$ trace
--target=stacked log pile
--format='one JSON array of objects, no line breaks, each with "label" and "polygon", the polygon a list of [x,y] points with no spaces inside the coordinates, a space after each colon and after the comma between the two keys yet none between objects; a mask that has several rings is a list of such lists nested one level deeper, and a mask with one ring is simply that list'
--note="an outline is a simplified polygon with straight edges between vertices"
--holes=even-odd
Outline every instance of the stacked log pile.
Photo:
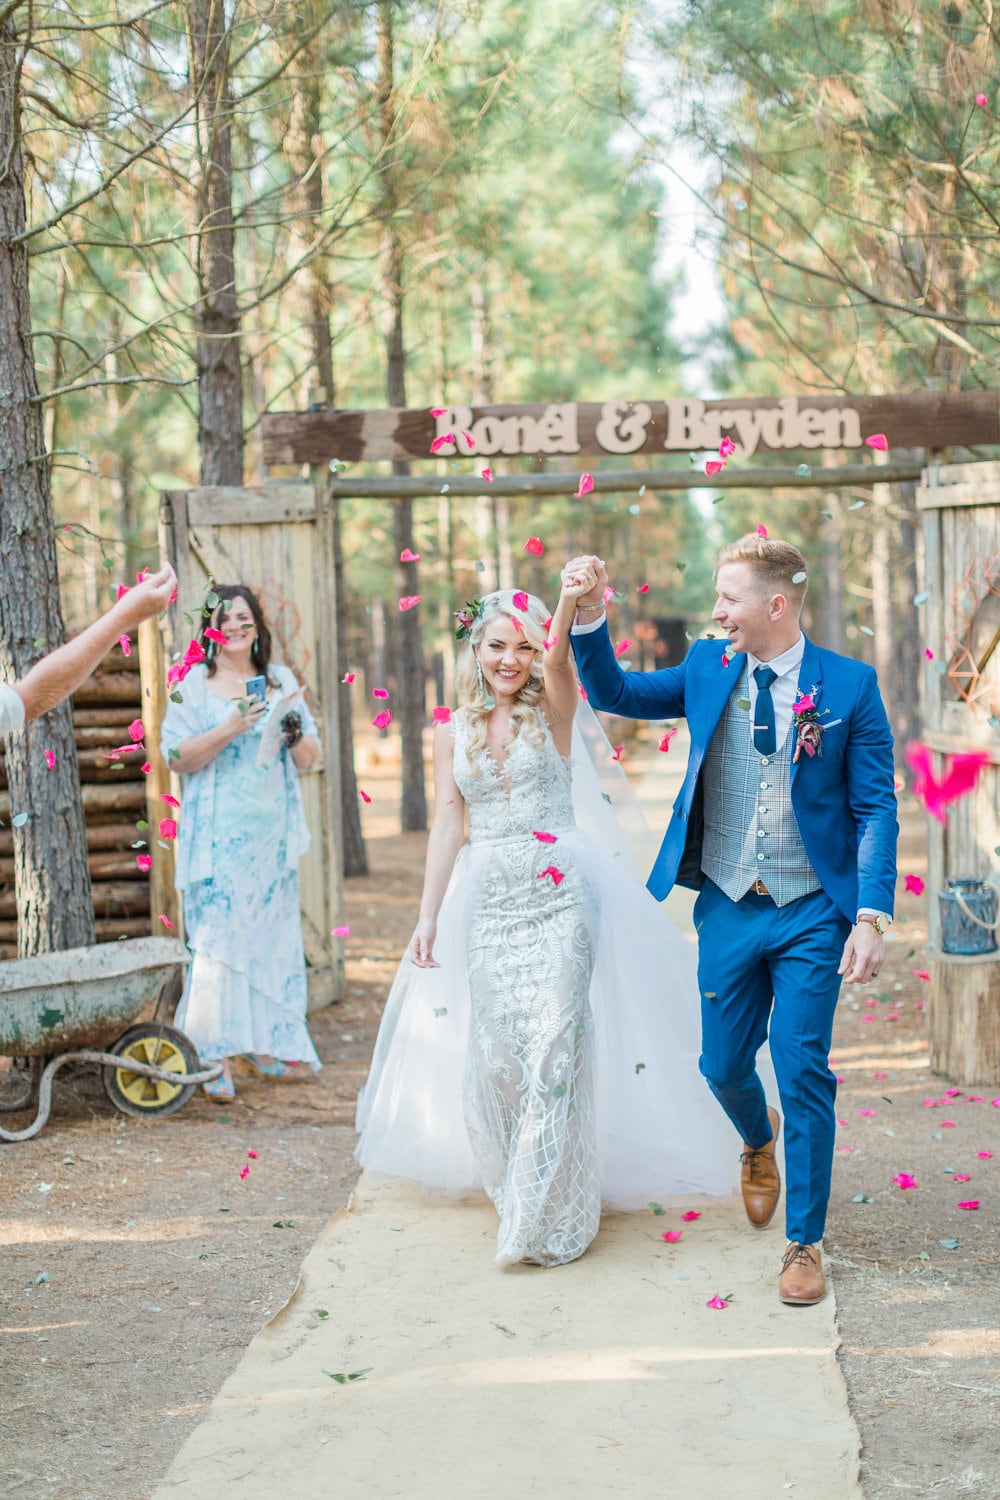
[{"label": "stacked log pile", "polygon": [[[126,657],[117,646],[94,675],[83,684],[73,698],[74,727],[83,798],[97,941],[112,941],[121,936],[144,936],[151,932],[149,878],[136,867],[136,854],[155,850],[155,837],[136,827],[147,815],[145,776],[141,768],[147,756],[141,751],[112,756],[110,752],[131,742],[128,726],[141,716],[141,689],[138,653]],[[17,937],[14,886],[13,832],[3,749],[0,741],[0,892],[0,958],[15,958]],[[141,850],[132,847],[142,838],[148,842]]]}]

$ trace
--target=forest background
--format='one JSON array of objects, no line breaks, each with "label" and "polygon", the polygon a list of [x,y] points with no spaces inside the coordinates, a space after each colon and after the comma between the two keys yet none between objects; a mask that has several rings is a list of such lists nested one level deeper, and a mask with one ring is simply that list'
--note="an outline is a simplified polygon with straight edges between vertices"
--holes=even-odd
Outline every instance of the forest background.
[{"label": "forest background", "polygon": [[[259,418],[270,409],[653,398],[668,396],[954,390],[995,385],[1000,325],[992,289],[1000,214],[997,123],[998,41],[992,7],[977,0],[730,0],[581,4],[563,0],[332,0],[266,4],[237,0],[68,0],[39,4],[0,0],[0,280],[18,295],[0,298],[0,376],[28,415],[0,431],[3,509],[0,597],[4,675],[19,675],[62,631],[57,607],[18,650],[3,597],[52,584],[56,554],[11,517],[50,515],[67,620],[75,626],[105,606],[109,588],[155,558],[159,490],[261,481]],[[426,716],[448,683],[452,608],[494,585],[530,586],[551,599],[558,562],[580,547],[605,555],[622,596],[615,628],[632,635],[640,613],[706,628],[714,549],[759,522],[803,546],[813,562],[807,629],[878,666],[898,733],[912,734],[924,654],[915,619],[921,541],[907,486],[845,491],[601,494],[582,501],[434,500],[395,506],[367,500],[340,505],[346,662]],[[695,332],[675,331],[686,265],[712,268],[716,289]],[[417,828],[423,815],[412,787],[403,820]],[[546,542],[541,561],[520,551],[529,534]],[[422,608],[400,615],[399,594],[421,593]],[[403,545],[421,556],[401,571]]]}]

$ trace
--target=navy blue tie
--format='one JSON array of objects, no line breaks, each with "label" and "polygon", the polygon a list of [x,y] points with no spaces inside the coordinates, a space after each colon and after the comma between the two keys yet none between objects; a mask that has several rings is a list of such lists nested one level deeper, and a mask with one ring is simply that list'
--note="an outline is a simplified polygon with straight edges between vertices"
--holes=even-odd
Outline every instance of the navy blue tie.
[{"label": "navy blue tie", "polygon": [[753,730],[753,744],[758,753],[767,756],[774,755],[776,748],[776,740],[774,707],[770,689],[772,682],[776,680],[777,674],[769,666],[760,666],[753,670],[758,692],[757,690]]}]

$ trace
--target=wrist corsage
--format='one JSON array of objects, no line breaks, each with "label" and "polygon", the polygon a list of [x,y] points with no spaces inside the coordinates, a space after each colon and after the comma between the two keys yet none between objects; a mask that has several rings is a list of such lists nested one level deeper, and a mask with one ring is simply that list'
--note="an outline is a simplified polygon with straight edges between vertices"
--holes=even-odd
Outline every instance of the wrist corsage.
[{"label": "wrist corsage", "polygon": [[793,703],[792,711],[796,737],[793,764],[797,763],[803,749],[810,758],[822,753],[822,734],[825,726],[819,721],[830,710],[823,710],[823,716],[817,708],[813,694],[818,690],[815,686],[809,693],[803,694]]}]

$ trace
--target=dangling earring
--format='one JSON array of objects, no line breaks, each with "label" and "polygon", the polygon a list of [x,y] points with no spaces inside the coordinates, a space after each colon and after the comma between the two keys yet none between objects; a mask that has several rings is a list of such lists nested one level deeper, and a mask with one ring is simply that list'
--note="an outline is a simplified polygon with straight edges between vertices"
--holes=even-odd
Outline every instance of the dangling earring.
[{"label": "dangling earring", "polygon": [[477,684],[480,692],[484,694],[485,698],[485,706],[488,713],[495,708],[495,700],[491,694],[486,690],[484,676],[479,658],[476,658]]},{"label": "dangling earring", "polygon": [[251,646],[251,652],[256,652],[258,648],[259,636],[255,633]]}]

